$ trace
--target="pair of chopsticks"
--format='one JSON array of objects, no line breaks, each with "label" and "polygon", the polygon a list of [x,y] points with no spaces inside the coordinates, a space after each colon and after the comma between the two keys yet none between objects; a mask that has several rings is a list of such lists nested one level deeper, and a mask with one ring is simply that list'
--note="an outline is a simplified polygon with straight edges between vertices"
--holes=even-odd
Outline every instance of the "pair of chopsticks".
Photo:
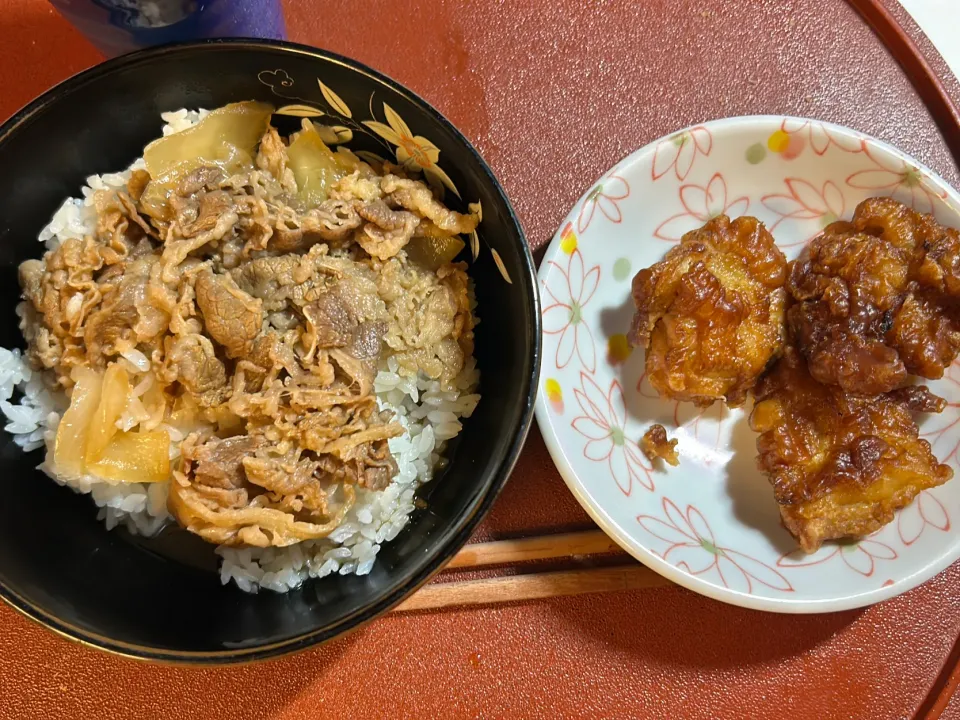
[{"label": "pair of chopsticks", "polygon": [[[598,567],[546,572],[530,572],[499,577],[428,584],[395,608],[395,612],[422,610],[450,607],[501,603],[602,592],[655,587],[667,584],[667,580],[645,567],[631,560],[628,564],[611,567]],[[567,559],[621,552],[619,547],[600,530],[480,543],[465,546],[446,566],[444,570],[473,570],[496,565],[513,566],[531,561]]]}]

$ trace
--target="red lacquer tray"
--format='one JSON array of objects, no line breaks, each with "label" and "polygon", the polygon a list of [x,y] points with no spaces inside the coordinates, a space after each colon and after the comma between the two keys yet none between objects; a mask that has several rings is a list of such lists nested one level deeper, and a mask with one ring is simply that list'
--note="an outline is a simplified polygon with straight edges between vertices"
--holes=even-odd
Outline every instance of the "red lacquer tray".
[{"label": "red lacquer tray", "polygon": [[[948,707],[960,631],[960,565],[904,596],[865,610],[818,616],[776,616],[725,606],[672,586],[459,610],[393,614],[342,640],[287,658],[259,665],[207,670],[154,666],[114,657],[63,640],[0,606],[0,718],[101,717],[190,718],[444,717],[831,718],[960,717],[956,702]],[[680,127],[723,116],[764,113],[814,116],[855,128],[895,144],[960,186],[948,144],[960,145],[960,133],[941,106],[935,111],[936,89],[893,36],[886,39],[919,83],[922,94],[858,12],[844,0],[633,0],[534,2],[519,0],[359,0],[352,2],[287,0],[290,38],[349,55],[394,77],[438,107],[478,146],[509,192],[535,251],[546,245],[564,214],[589,183],[628,152]],[[101,59],[43,0],[6,0],[0,10],[0,116],[6,117],[52,84]],[[534,429],[512,480],[475,539],[487,540],[590,527],[586,516],[567,491]],[[960,87],[902,8],[884,0],[920,47],[949,96],[960,100]],[[151,607],[143,615],[162,624],[163,607]]]}]

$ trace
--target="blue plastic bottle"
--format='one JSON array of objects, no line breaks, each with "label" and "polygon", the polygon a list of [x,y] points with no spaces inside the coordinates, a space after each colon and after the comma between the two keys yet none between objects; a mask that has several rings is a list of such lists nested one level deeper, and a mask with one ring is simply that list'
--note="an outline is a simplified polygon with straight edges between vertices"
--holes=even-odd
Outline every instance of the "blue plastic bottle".
[{"label": "blue plastic bottle", "polygon": [[250,37],[284,39],[286,35],[283,15],[280,0],[49,0],[53,6],[107,56],[111,57],[144,47],[184,40],[223,37]]}]

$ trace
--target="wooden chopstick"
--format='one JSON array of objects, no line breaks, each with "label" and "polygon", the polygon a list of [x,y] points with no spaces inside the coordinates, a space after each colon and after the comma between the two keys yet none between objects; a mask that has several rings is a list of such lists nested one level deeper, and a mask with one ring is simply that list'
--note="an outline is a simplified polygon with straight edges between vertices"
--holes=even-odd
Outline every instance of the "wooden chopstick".
[{"label": "wooden chopstick", "polygon": [[[610,591],[656,587],[668,584],[667,580],[640,564],[625,565],[522,574],[456,582],[443,582],[426,585],[395,608],[394,612],[434,609],[443,607],[491,604]],[[597,530],[472,544],[465,547],[446,565],[445,570],[475,568],[492,565],[514,564],[530,561],[623,552],[604,532]]]},{"label": "wooden chopstick", "polygon": [[507,564],[527,561],[616,552],[621,552],[620,547],[599,529],[589,531],[471,544],[461,549],[444,568],[448,570],[470,568],[498,564]]},{"label": "wooden chopstick", "polygon": [[432,609],[453,606],[465,606],[500,603],[601,592],[658,587],[670,582],[641,564],[625,566],[583,569],[518,575],[458,582],[428,584],[395,608],[393,612],[402,612]]}]

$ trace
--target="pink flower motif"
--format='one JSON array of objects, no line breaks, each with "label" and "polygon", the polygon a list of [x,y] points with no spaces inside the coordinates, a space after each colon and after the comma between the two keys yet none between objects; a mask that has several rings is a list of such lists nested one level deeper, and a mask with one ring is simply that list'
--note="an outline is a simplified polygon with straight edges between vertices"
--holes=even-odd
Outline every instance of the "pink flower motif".
[{"label": "pink flower motif", "polygon": [[927,526],[931,526],[943,532],[949,531],[951,526],[949,515],[943,504],[927,490],[918,495],[914,502],[899,512],[897,519],[897,528],[901,541],[908,546],[914,543],[923,533]]},{"label": "pink flower motif", "polygon": [[810,182],[797,178],[785,178],[786,194],[772,194],[761,197],[761,202],[770,211],[780,217],[768,228],[773,233],[783,222],[798,223],[807,230],[805,239],[795,243],[778,243],[782,248],[805,244],[826,226],[842,217],[845,211],[845,200],[842,192],[833,181],[827,180],[819,190]]},{"label": "pink flower motif", "polygon": [[858,153],[863,150],[861,140],[849,137],[842,133],[838,132],[819,122],[810,120],[785,118],[781,124],[781,129],[788,134],[806,134],[811,147],[817,155],[823,156],[832,144],[840,150],[851,153]]},{"label": "pink flower motif", "polygon": [[898,556],[896,551],[891,547],[881,542],[869,539],[863,539],[856,542],[836,544],[828,548],[823,548],[812,555],[806,554],[803,550],[797,549],[783,555],[777,560],[777,566],[791,569],[819,565],[833,560],[838,557],[851,569],[867,578],[872,576],[876,566],[876,560],[895,560]]},{"label": "pink flower motif", "polygon": [[908,204],[916,210],[927,213],[933,213],[938,200],[943,201],[947,196],[945,191],[937,190],[920,169],[897,157],[887,158],[874,153],[864,141],[862,142],[863,151],[875,164],[876,168],[861,170],[850,175],[846,180],[847,184],[854,188],[872,191],[883,191],[890,196],[909,196]]},{"label": "pink flower motif", "polygon": [[548,264],[553,267],[543,284],[549,303],[542,311],[543,333],[550,335],[560,335],[555,358],[556,368],[563,369],[570,363],[575,352],[583,367],[589,372],[594,372],[596,367],[596,352],[593,334],[583,317],[584,308],[591,300],[598,286],[600,275],[599,264],[585,271],[583,257],[578,248],[570,254],[566,270],[551,259]]},{"label": "pink flower motif", "polygon": [[629,185],[626,180],[618,175],[613,171],[589,192],[580,211],[577,221],[577,229],[580,234],[584,233],[590,225],[597,209],[611,222],[618,224],[622,221],[622,213],[616,202],[626,199],[630,193]]},{"label": "pink flower motif", "polygon": [[636,442],[625,435],[626,406],[621,385],[617,379],[612,382],[609,391],[605,393],[587,373],[580,372],[581,389],[574,389],[574,394],[583,414],[573,419],[572,428],[588,439],[583,451],[585,459],[597,462],[606,462],[615,481],[625,496],[631,495],[634,481],[653,492],[654,486],[649,467],[644,463],[642,454]]},{"label": "pink flower motif", "polygon": [[[937,458],[943,463],[957,465],[960,460],[960,402],[947,402],[948,410],[928,418],[920,435],[930,442],[932,450]],[[955,362],[947,370],[943,378],[943,382],[948,382],[960,390],[960,362]]]},{"label": "pink flower motif", "polygon": [[680,186],[679,197],[685,211],[669,218],[658,226],[654,233],[657,238],[673,242],[679,241],[683,234],[722,214],[734,217],[743,215],[749,207],[749,199],[745,196],[729,199],[726,181],[720,173],[715,173],[706,186],[688,184]]},{"label": "pink flower motif", "polygon": [[945,425],[934,430],[925,430],[920,436],[927,438],[931,445],[932,450],[941,463],[956,465],[960,459],[960,435],[956,432],[960,426],[960,403],[948,402],[946,408],[952,408],[953,419]]},{"label": "pink flower motif", "polygon": [[[684,426],[690,428],[691,435],[705,446],[712,446],[713,450],[719,451],[722,437],[721,432],[723,422],[730,412],[724,401],[718,401],[705,408],[693,408],[694,415],[692,419],[684,421],[681,417],[681,411],[686,410],[690,411],[689,403],[677,403],[674,415],[674,422],[677,427]],[[702,460],[705,465],[709,466],[715,461],[709,456]],[[704,419],[712,416],[713,420],[712,429],[709,423],[701,423]]]},{"label": "pink flower motif", "polygon": [[756,582],[770,589],[786,592],[795,590],[788,579],[775,569],[752,557],[718,544],[706,520],[700,511],[692,505],[688,505],[684,514],[669,498],[662,499],[663,519],[647,515],[637,515],[637,521],[646,532],[666,544],[666,548],[656,554],[692,576],[714,576],[727,588],[752,594]]},{"label": "pink flower motif", "polygon": [[651,173],[653,182],[657,180],[673,169],[678,180],[685,180],[690,171],[698,153],[708,156],[712,149],[712,135],[706,127],[698,126],[688,130],[682,131],[659,142],[656,147]]},{"label": "pink flower motif", "polygon": [[[637,382],[636,388],[639,394],[644,397],[650,399],[661,399],[658,393],[649,382],[648,374],[645,369]],[[678,401],[672,401],[678,403]]]}]

